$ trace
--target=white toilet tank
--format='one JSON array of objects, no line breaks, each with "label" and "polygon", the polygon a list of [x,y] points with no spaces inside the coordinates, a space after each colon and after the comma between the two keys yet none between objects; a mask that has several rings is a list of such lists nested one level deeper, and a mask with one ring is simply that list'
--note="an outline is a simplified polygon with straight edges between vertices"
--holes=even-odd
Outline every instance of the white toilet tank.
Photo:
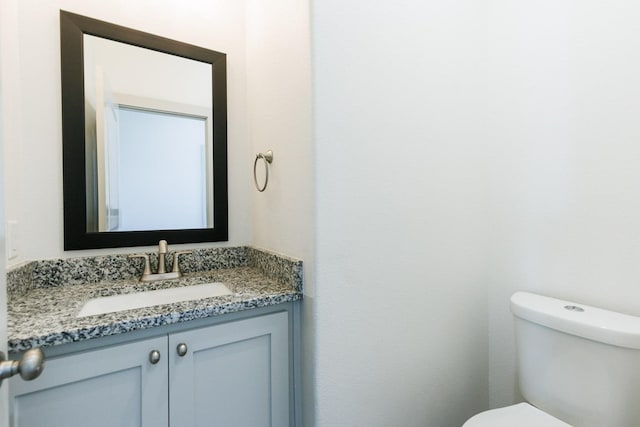
[{"label": "white toilet tank", "polygon": [[584,305],[519,291],[511,297],[511,308],[516,320],[519,386],[526,400],[540,409],[576,427],[640,427],[640,318]]}]

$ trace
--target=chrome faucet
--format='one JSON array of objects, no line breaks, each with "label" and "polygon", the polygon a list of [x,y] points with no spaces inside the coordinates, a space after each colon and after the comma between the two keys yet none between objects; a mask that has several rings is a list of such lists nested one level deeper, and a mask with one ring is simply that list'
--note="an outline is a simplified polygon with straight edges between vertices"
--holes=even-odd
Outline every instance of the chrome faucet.
[{"label": "chrome faucet", "polygon": [[182,276],[182,275],[179,265],[179,255],[184,254],[193,253],[190,250],[174,252],[173,266],[171,272],[166,272],[166,256],[168,252],[168,245],[166,240],[160,240],[158,246],[158,264],[157,273],[151,273],[149,254],[136,254],[128,256],[131,258],[144,258],[144,269],[140,281],[145,282],[160,280],[174,279]]}]

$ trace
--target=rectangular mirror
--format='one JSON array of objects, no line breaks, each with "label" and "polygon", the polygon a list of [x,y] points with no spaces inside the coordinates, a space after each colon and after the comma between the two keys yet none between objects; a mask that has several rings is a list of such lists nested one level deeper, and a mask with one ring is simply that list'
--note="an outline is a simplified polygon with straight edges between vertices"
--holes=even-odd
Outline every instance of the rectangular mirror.
[{"label": "rectangular mirror", "polygon": [[125,246],[151,245],[162,239],[177,243],[227,240],[226,54],[220,53],[70,13],[61,10],[61,44],[63,131],[64,220],[65,250]]}]

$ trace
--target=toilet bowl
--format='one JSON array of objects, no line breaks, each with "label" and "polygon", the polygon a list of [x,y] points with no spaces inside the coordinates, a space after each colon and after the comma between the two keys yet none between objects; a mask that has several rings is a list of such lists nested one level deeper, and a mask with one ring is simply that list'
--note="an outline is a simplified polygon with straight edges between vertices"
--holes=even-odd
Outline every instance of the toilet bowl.
[{"label": "toilet bowl", "polygon": [[542,411],[527,403],[521,403],[510,406],[486,411],[474,416],[465,423],[462,427],[561,427],[571,427],[570,425]]},{"label": "toilet bowl", "polygon": [[464,427],[498,427],[502,426],[561,427],[573,426],[588,427],[640,427],[640,333],[640,317],[623,314],[594,307],[525,292],[517,292],[511,298],[511,308],[515,321],[518,387],[526,402],[477,414],[465,423]]}]

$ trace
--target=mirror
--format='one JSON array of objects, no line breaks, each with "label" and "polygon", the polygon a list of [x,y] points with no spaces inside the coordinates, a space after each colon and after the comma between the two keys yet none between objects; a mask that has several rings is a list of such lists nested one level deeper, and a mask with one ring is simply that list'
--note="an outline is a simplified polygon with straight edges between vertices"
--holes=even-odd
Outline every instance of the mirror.
[{"label": "mirror", "polygon": [[63,131],[64,225],[64,250],[126,246],[154,245],[162,238],[174,243],[221,241],[228,239],[226,132],[226,54],[220,53],[70,13],[60,11]]}]

